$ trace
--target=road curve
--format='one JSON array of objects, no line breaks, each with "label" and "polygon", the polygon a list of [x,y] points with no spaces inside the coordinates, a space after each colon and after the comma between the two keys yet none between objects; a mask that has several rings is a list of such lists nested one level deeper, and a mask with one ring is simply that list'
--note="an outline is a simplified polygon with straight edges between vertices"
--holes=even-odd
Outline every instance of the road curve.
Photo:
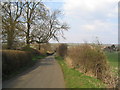
[{"label": "road curve", "polygon": [[46,58],[39,61],[38,62],[38,63],[24,72],[9,80],[3,82],[3,88],[65,88],[64,77],[63,79],[63,74],[59,65],[56,61],[55,62],[54,56],[50,56],[46,57]]}]

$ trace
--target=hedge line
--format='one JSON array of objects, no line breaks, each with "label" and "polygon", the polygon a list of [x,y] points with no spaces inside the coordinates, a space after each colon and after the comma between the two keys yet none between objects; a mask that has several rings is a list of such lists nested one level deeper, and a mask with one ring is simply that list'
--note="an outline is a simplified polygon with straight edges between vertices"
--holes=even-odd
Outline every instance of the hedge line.
[{"label": "hedge line", "polygon": [[14,72],[23,67],[32,63],[32,54],[29,52],[14,50],[4,50],[0,51],[1,54],[2,52],[2,74],[4,78],[5,76],[10,74]]}]

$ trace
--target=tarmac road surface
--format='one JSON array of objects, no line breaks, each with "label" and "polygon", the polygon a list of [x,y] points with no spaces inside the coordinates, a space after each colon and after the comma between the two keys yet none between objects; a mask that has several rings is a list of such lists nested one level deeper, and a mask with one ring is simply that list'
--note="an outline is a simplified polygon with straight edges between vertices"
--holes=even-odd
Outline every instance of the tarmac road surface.
[{"label": "tarmac road surface", "polygon": [[65,86],[63,74],[61,69],[58,63],[55,61],[54,56],[49,56],[44,59],[38,61],[35,65],[24,72],[9,80],[3,82],[3,88],[65,88]]}]

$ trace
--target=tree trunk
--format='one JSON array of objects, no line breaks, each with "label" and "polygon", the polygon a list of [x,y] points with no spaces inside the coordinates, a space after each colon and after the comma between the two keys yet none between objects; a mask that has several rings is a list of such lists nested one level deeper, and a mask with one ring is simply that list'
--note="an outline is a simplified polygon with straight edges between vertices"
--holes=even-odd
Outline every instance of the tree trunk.
[{"label": "tree trunk", "polygon": [[30,42],[29,41],[30,39],[29,35],[30,31],[30,25],[31,24],[27,23],[27,29],[26,42],[27,46],[30,47]]},{"label": "tree trunk", "polygon": [[11,36],[10,38],[8,35],[7,44],[7,49],[12,49],[13,44],[13,40]]},{"label": "tree trunk", "polygon": [[13,49],[14,36],[15,29],[14,25],[10,24],[12,25],[11,28],[8,28],[7,37],[7,49]]},{"label": "tree trunk", "polygon": [[41,46],[39,42],[39,51],[41,48]]}]

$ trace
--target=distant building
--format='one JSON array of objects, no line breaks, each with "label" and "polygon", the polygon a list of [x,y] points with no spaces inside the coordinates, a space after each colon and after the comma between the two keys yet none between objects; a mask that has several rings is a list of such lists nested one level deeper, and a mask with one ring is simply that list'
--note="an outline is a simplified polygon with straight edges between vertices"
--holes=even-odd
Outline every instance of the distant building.
[{"label": "distant building", "polygon": [[108,46],[107,46],[102,50],[111,52],[118,51],[119,51],[119,48],[113,44],[114,45]]}]

